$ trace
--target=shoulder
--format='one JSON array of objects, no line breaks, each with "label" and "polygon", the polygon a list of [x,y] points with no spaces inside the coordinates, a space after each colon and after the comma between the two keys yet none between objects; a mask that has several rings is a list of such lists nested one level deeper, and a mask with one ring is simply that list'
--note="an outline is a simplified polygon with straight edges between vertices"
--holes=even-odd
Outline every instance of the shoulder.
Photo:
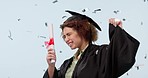
[{"label": "shoulder", "polygon": [[96,54],[104,52],[108,50],[108,45],[107,44],[99,45],[94,44],[90,44],[86,51],[90,54]]},{"label": "shoulder", "polygon": [[92,44],[91,47],[93,49],[97,49],[101,50],[106,48],[107,49],[109,45],[108,44],[104,44],[100,45]]}]

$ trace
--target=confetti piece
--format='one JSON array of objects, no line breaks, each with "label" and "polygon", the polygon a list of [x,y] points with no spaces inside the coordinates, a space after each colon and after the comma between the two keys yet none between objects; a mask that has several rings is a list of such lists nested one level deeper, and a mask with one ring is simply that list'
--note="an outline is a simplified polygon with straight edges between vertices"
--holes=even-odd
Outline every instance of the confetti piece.
[{"label": "confetti piece", "polygon": [[100,7],[99,9],[94,10],[93,13],[95,13],[99,11],[101,11]]},{"label": "confetti piece", "polygon": [[118,9],[117,11],[113,11],[116,15],[119,11]]},{"label": "confetti piece", "polygon": [[141,22],[141,25],[143,25],[143,22]]},{"label": "confetti piece", "polygon": [[140,68],[140,66],[144,66],[144,64],[139,64],[141,65],[137,65],[135,66],[138,71]]},{"label": "confetti piece", "polygon": [[13,40],[10,29],[9,32],[9,36],[8,37],[12,40]]},{"label": "confetti piece", "polygon": [[84,12],[85,12],[89,10],[90,9],[86,8],[81,11]]},{"label": "confetti piece", "polygon": [[46,39],[46,37],[44,36],[38,36],[38,37]]},{"label": "confetti piece", "polygon": [[62,51],[59,52],[62,53]]},{"label": "confetti piece", "polygon": [[44,47],[44,45],[41,46]]},{"label": "confetti piece", "polygon": [[147,59],[147,53],[144,57],[144,59]]},{"label": "confetti piece", "polygon": [[34,5],[37,6],[37,4]]},{"label": "confetti piece", "polygon": [[19,21],[22,19],[19,19],[21,18],[17,19]]},{"label": "confetti piece", "polygon": [[129,75],[127,72],[127,77]]},{"label": "confetti piece", "polygon": [[51,3],[57,3],[59,1],[56,0]]},{"label": "confetti piece", "polygon": [[62,19],[68,17],[66,16],[62,16]]},{"label": "confetti piece", "polygon": [[121,20],[126,21],[126,19],[124,18]]},{"label": "confetti piece", "polygon": [[45,21],[45,25],[47,28],[48,25]]},{"label": "confetti piece", "polygon": [[44,72],[47,70],[43,69]]}]

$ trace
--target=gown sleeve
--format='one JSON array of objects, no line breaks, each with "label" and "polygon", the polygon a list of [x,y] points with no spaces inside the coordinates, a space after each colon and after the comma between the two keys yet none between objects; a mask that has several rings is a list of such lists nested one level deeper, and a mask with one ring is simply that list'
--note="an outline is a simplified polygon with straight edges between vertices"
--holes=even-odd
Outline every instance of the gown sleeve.
[{"label": "gown sleeve", "polygon": [[[66,71],[68,67],[73,60],[73,57],[71,57],[71,58],[64,61],[62,65],[61,65],[59,69],[58,70],[55,66],[55,72],[54,70],[53,78],[64,78],[65,76]],[[43,78],[49,78],[48,70],[48,68],[44,74]]]},{"label": "gown sleeve", "polygon": [[109,58],[110,60],[109,59],[109,64],[111,64],[112,73],[112,77],[118,77],[125,73],[126,72],[134,65],[135,61],[135,57],[140,43],[138,42],[140,41],[138,41],[130,35],[124,30],[118,26],[116,27],[111,24],[109,24],[109,33],[110,43],[108,47]]},{"label": "gown sleeve", "polygon": [[[49,78],[48,71],[48,69],[47,69],[44,74],[43,78]],[[58,78],[57,75],[57,70],[56,67],[54,73],[53,78]]]}]

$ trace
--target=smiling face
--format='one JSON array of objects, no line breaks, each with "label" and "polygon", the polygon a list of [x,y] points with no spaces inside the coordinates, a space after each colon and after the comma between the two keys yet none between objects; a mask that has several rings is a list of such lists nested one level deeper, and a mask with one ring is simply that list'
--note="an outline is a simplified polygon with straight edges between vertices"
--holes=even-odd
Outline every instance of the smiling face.
[{"label": "smiling face", "polygon": [[77,32],[77,31],[72,28],[68,27],[65,27],[63,30],[62,35],[63,33],[63,38],[64,40],[71,49],[77,49],[75,48],[83,49],[84,45],[85,47],[86,41],[83,39],[85,38],[80,37]]},{"label": "smiling face", "polygon": [[71,49],[73,49],[80,48],[78,49],[82,50],[87,46],[85,45],[90,44],[93,42],[91,41],[96,41],[98,37],[97,35],[97,31],[94,25],[90,23],[88,19],[87,18],[83,18],[83,17],[76,15],[74,15],[70,17],[65,21],[64,20],[63,24],[60,25],[61,30],[62,28],[62,33],[64,41],[69,45]]}]

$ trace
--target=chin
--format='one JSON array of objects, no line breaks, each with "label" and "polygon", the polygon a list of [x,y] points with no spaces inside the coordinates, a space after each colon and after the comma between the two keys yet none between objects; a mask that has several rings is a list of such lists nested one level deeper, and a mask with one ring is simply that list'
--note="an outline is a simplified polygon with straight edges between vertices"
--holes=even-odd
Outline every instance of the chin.
[{"label": "chin", "polygon": [[75,47],[69,47],[73,50],[77,48]]}]

